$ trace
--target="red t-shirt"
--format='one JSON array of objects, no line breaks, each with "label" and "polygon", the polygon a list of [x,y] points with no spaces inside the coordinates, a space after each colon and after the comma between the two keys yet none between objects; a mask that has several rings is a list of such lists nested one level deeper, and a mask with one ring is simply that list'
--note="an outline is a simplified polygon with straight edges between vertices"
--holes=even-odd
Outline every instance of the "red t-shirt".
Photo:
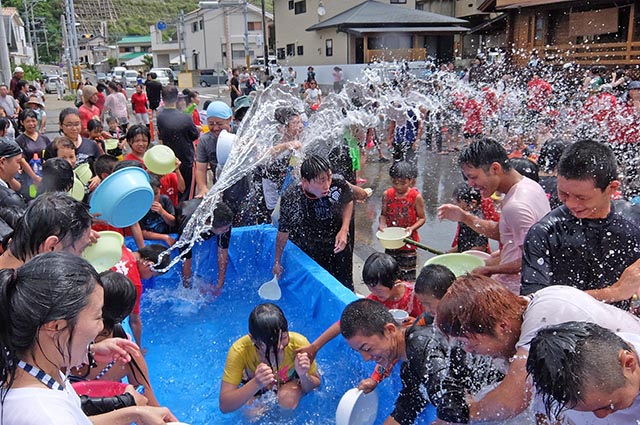
[{"label": "red t-shirt", "polygon": [[[415,188],[411,188],[405,196],[401,198],[397,197],[396,192],[394,188],[390,188],[385,191],[384,195],[386,224],[391,227],[408,227],[416,223],[417,219],[417,214],[415,206],[415,201],[420,192]],[[409,238],[419,243],[420,239],[417,230],[415,230]],[[415,249],[412,245],[404,245],[400,250],[411,250]]]},{"label": "red t-shirt", "polygon": [[406,311],[410,316],[416,318],[424,312],[424,308],[415,295],[414,284],[406,281],[402,281],[397,284],[402,285],[406,288],[403,295],[398,301],[391,301],[389,300],[383,301],[372,294],[368,295],[367,298],[381,303],[388,309],[398,309]]},{"label": "red t-shirt", "polygon": [[135,286],[137,295],[136,298],[136,302],[132,313],[139,314],[140,312],[140,301],[143,289],[141,279],[138,268],[137,262],[131,251],[123,245],[122,250],[122,256],[119,262],[109,270],[123,274],[129,278]]},{"label": "red t-shirt", "polygon": [[100,109],[95,105],[89,108],[84,104],[78,108],[79,114],[81,121],[81,129],[87,129],[88,123],[91,119],[100,119]]},{"label": "red t-shirt", "polygon": [[548,106],[548,102],[552,92],[552,86],[544,80],[540,78],[534,78],[527,84],[528,94],[528,109],[533,111],[542,112]]},{"label": "red t-shirt", "polygon": [[463,129],[463,133],[474,134],[480,134],[483,132],[482,113],[482,107],[480,103],[473,98],[469,98],[464,104],[464,106],[462,110],[465,121]]},{"label": "red t-shirt", "polygon": [[131,97],[131,101],[134,113],[147,113],[147,108],[148,100],[145,94],[135,92]]},{"label": "red t-shirt", "polygon": [[104,108],[104,106],[106,101],[106,97],[103,92],[98,92],[97,95],[98,100],[96,102],[95,106],[99,109],[100,113],[101,114]]}]

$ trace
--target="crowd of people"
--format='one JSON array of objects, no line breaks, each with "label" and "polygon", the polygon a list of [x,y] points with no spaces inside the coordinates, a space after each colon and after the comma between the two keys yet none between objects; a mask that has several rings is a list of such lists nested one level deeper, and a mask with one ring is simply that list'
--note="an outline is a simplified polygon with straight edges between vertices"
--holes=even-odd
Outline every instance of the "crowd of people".
[{"label": "crowd of people", "polygon": [[[607,75],[596,67],[580,80],[572,67],[551,71],[536,64],[518,71],[493,68],[478,58],[464,74],[445,64],[416,79],[405,68],[390,80],[368,82],[361,91],[344,84],[341,68],[334,69],[334,95],[323,96],[310,66],[304,92],[292,91],[301,103],[276,107],[268,119],[276,129],[253,168],[223,192],[200,239],[217,238],[218,273],[206,291],[214,296],[223,291],[232,227],[271,222],[277,229],[272,270],[276,277],[289,272],[284,252],[289,240],[353,292],[354,209],[372,195],[361,172],[367,160],[366,150],[377,149],[381,163],[388,161],[391,187],[383,188],[377,230],[402,226],[411,240],[399,248],[374,253],[365,260],[361,277],[371,294],[347,306],[337,321],[312,342],[290,330],[284,312],[274,304],[258,304],[249,317],[249,333],[232,344],[222,375],[220,411],[236,411],[264,393],[274,391],[281,407],[292,409],[322,382],[315,356],[327,342],[341,334],[349,346],[376,365],[371,376],[363,378],[358,387],[369,393],[399,364],[403,388],[386,423],[412,424],[428,403],[435,405],[439,424],[515,419],[525,423],[632,423],[638,415],[640,326],[636,300],[640,282],[640,185],[637,178],[640,104],[640,82],[632,70]],[[161,423],[177,419],[155,396],[144,356],[140,307],[142,281],[158,274],[170,261],[162,252],[174,245],[220,175],[225,158],[217,158],[221,134],[241,130],[262,90],[245,70],[237,70],[230,82],[231,105],[221,101],[206,102],[200,110],[198,92],[159,84],[151,72],[130,99],[118,84],[79,87],[78,107],[63,108],[59,116],[60,136],[51,141],[43,134],[43,117],[37,92],[30,100],[18,71],[15,100],[0,84],[0,104],[7,118],[0,118],[0,226],[3,240],[0,261],[0,384],[0,416],[11,423]],[[438,206],[438,218],[459,224],[450,252],[485,251],[488,257],[483,266],[457,277],[444,266],[417,264],[418,230],[426,223],[425,200],[415,185],[421,171],[418,152],[423,149],[432,154],[454,154],[465,181],[452,194],[455,202]],[[176,158],[174,172],[159,176],[147,170],[155,200],[140,222],[119,230],[88,213],[87,203],[106,176],[126,167],[145,167],[144,154],[157,142],[171,148]],[[320,114],[333,96],[343,96],[342,116],[364,111],[373,119],[342,125],[326,156],[303,144],[310,114]],[[123,248],[121,261],[100,276],[80,255],[105,228],[133,237],[137,251]],[[78,396],[70,381],[120,380],[126,376],[129,384],[144,388],[144,395],[127,386],[103,400]],[[82,165],[92,171],[78,200],[67,196]],[[190,254],[183,252],[182,285],[192,287]],[[403,309],[410,317],[399,324],[389,309]],[[120,322],[128,316],[133,336],[125,335]],[[23,414],[28,405],[34,420]]]}]

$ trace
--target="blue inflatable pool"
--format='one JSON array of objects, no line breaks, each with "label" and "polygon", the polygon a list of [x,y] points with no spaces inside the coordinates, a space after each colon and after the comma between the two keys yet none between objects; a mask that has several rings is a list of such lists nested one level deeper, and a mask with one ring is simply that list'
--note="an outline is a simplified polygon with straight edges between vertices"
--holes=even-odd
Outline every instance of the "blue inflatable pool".
[{"label": "blue inflatable pool", "polygon": [[[228,349],[235,340],[248,332],[247,323],[250,311],[262,301],[257,294],[260,284],[271,279],[276,231],[271,225],[233,229],[225,287],[221,296],[212,301],[203,299],[199,291],[181,288],[179,274],[174,269],[146,285],[142,301],[143,345],[148,351],[146,356],[155,392],[160,403],[169,407],[181,421],[194,425],[250,423],[250,419],[243,410],[226,415],[219,412],[218,397],[221,377]],[[280,281],[283,298],[276,302],[285,312],[291,330],[301,333],[311,341],[338,319],[344,307],[357,298],[294,245],[289,242],[283,256],[285,272]],[[322,376],[321,388],[304,397],[299,407],[293,413],[274,408],[253,423],[268,424],[335,424],[335,412],[341,395],[371,373],[374,363],[364,363],[359,354],[349,348],[342,338],[338,337],[318,353],[317,363]],[[215,284],[217,276],[215,238],[194,247],[194,277],[202,284]],[[391,410],[401,385],[397,371],[379,386],[380,402],[377,423],[382,423]],[[429,407],[416,422],[427,424],[433,419],[433,408]]]}]

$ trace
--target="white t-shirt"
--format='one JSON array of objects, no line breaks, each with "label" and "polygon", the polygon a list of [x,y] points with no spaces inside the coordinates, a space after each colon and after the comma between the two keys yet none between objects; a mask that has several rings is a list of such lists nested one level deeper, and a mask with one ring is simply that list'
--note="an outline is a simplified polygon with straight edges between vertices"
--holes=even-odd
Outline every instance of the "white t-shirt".
[{"label": "white t-shirt", "polygon": [[310,104],[314,104],[318,102],[319,97],[321,94],[321,92],[319,88],[310,88],[306,90],[306,102]]},{"label": "white t-shirt", "polygon": [[14,388],[10,389],[4,401],[0,406],[0,414],[5,424],[18,425],[91,425],[92,423],[81,409],[80,399],[71,384],[67,381],[64,391],[46,388]]},{"label": "white t-shirt", "polygon": [[595,323],[614,332],[625,332],[635,334],[640,334],[640,319],[629,313],[611,305],[595,299],[585,292],[572,287],[556,285],[545,288],[532,294],[533,298],[527,307],[523,315],[523,321],[519,340],[516,345],[517,349],[523,348],[528,350],[530,342],[541,328],[572,321],[579,321]]},{"label": "white t-shirt", "polygon": [[[530,227],[546,215],[550,210],[548,199],[542,187],[531,179],[524,177],[507,192],[502,202],[502,210],[499,222],[500,240],[502,247],[500,253],[500,264],[510,263],[522,257],[522,246],[527,233]],[[520,273],[515,274],[496,274],[491,277],[504,285],[515,294],[520,294]]]}]

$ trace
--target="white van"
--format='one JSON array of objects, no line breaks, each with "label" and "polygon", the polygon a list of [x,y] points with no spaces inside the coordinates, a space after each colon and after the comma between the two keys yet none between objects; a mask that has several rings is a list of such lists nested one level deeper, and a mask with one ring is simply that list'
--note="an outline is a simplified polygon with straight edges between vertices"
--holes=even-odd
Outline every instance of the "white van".
[{"label": "white van", "polygon": [[126,84],[125,76],[125,72],[128,70],[125,67],[117,66],[113,68],[111,74],[115,77],[115,81],[121,83]]}]

